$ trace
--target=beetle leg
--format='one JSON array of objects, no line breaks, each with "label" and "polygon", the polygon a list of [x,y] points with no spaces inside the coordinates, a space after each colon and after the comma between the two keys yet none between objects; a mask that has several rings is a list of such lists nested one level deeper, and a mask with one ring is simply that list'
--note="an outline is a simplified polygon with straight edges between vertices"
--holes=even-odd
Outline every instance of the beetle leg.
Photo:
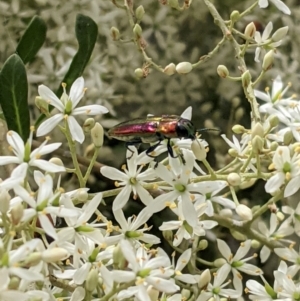
[{"label": "beetle leg", "polygon": [[149,157],[155,158],[157,157],[150,154],[161,144],[161,140],[159,140],[157,144],[150,146],[146,151],[146,155],[150,156]]},{"label": "beetle leg", "polygon": [[186,162],[183,155],[181,151],[179,150],[180,151],[179,155],[175,156],[174,153],[173,149],[171,145],[170,139],[168,139],[167,144],[168,153],[169,153],[172,158],[176,158],[180,157],[182,161],[183,164],[187,163]]},{"label": "beetle leg", "polygon": [[131,148],[130,150],[130,146],[136,146],[138,147],[140,145],[141,141],[129,141],[131,142],[127,142],[125,143],[126,149],[128,149],[131,153],[131,155],[125,159],[129,160],[131,159],[134,153],[134,152]]}]

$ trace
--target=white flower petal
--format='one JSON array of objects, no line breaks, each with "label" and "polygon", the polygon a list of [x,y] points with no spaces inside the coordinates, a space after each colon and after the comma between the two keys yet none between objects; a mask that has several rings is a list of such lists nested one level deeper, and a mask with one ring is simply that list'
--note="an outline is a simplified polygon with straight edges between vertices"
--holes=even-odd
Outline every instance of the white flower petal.
[{"label": "white flower petal", "polygon": [[67,119],[71,135],[72,135],[73,140],[77,141],[77,142],[81,143],[83,142],[85,138],[84,133],[82,128],[77,121],[73,116],[68,116],[68,119]]},{"label": "white flower petal", "polygon": [[76,107],[78,103],[82,98],[84,94],[84,81],[83,77],[78,77],[73,83],[70,90],[69,97],[69,98],[72,102],[72,110]]},{"label": "white flower petal", "polygon": [[51,162],[47,161],[48,160],[44,160],[38,159],[40,160],[34,160],[31,165],[39,168],[48,172],[54,173],[59,172],[65,172],[66,170],[64,166],[60,166]]},{"label": "white flower petal", "polygon": [[38,128],[36,134],[38,137],[41,136],[45,135],[52,131],[63,119],[63,114],[56,114],[43,122]]},{"label": "white flower petal", "polygon": [[87,105],[89,106],[84,106],[74,109],[72,113],[73,116],[78,115],[91,115],[89,116],[96,115],[105,114],[109,112],[109,110],[105,107],[101,105]]},{"label": "white flower petal", "polygon": [[60,112],[64,112],[64,106],[61,101],[54,93],[54,92],[44,85],[40,85],[38,88],[38,92],[42,99],[44,100],[53,106],[57,108]]}]

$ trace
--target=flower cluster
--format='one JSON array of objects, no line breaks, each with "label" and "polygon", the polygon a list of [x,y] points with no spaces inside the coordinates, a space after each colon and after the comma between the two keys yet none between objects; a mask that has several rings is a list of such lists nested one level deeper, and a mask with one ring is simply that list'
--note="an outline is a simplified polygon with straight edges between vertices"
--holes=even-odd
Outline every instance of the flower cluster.
[{"label": "flower cluster", "polygon": [[[8,130],[6,137],[11,154],[0,156],[0,166],[14,164],[10,175],[0,181],[0,300],[46,301],[50,300],[93,301],[132,300],[136,301],[229,300],[300,300],[299,274],[300,270],[299,240],[300,234],[300,205],[292,203],[300,187],[300,168],[299,101],[294,94],[288,96],[291,84],[284,86],[280,76],[274,77],[272,89],[267,88],[262,92],[254,88],[273,64],[275,51],[283,42],[288,30],[287,26],[279,28],[272,35],[273,25],[270,21],[261,34],[253,23],[248,24],[243,34],[233,27],[237,21],[256,7],[264,9],[272,5],[288,16],[292,11],[280,0],[258,0],[243,13],[233,10],[229,21],[224,21],[212,3],[207,0],[206,4],[218,23],[233,33],[231,37],[242,72],[241,77],[232,77],[224,64],[218,67],[217,72],[222,78],[240,82],[251,105],[252,126],[234,125],[232,139],[223,133],[215,140],[229,148],[227,154],[218,152],[217,164],[211,165],[208,158],[209,144],[201,138],[192,121],[192,106],[188,107],[181,115],[151,116],[123,123],[109,130],[107,136],[126,141],[126,162],[120,169],[96,162],[99,155],[108,154],[108,149],[103,128],[110,129],[110,123],[97,123],[98,116],[110,112],[114,116],[112,109],[98,104],[80,106],[86,91],[83,77],[77,78],[70,87],[63,83],[60,97],[45,85],[39,85],[36,102],[42,113],[36,128],[32,127],[27,141],[15,130]],[[147,55],[141,20],[145,13],[143,5],[133,9],[131,1],[125,1],[123,5],[112,0],[114,5],[126,9],[132,26],[133,40],[147,62],[143,68],[136,68],[135,75],[146,78],[152,66],[166,75],[182,76],[193,71],[202,60],[194,64],[188,62],[170,63],[163,69]],[[254,61],[259,62],[263,56],[260,74],[253,80],[250,70],[245,70],[244,54],[251,48],[256,49]],[[177,1],[171,0],[164,4],[181,11],[191,6],[191,1],[185,1],[182,7]],[[49,50],[45,49],[39,54],[49,67],[53,64]],[[40,136],[64,137],[64,142],[48,143],[50,137],[39,143]],[[114,40],[124,41],[119,30],[113,27],[111,31]],[[161,45],[167,43],[155,31],[147,30],[145,36],[155,35]],[[150,146],[146,151],[139,151],[136,144],[148,142]],[[224,38],[208,57],[213,56],[228,37]],[[61,70],[58,75],[70,65],[70,61],[60,64]],[[92,185],[96,177],[103,180],[102,186]],[[237,32],[244,40],[240,46],[234,36]],[[167,15],[166,10],[155,18],[160,22]],[[248,193],[258,182],[257,188],[261,193]],[[90,75],[96,77],[95,65],[90,67]],[[110,180],[115,184],[112,189],[103,191],[103,187],[111,185]],[[29,76],[32,82],[42,80],[39,76]],[[60,131],[61,136],[53,135],[54,131]],[[272,264],[271,274],[266,264]],[[84,148],[84,156],[77,155]],[[265,102],[259,106],[257,99]],[[15,12],[17,0],[13,0]],[[83,143],[91,140],[88,146]]]}]

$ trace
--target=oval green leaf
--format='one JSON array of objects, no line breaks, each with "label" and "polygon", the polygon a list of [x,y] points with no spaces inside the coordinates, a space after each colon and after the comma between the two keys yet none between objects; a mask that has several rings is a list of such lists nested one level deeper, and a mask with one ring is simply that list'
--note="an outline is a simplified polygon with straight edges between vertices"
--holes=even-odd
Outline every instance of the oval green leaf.
[{"label": "oval green leaf", "polygon": [[25,143],[29,137],[30,127],[30,118],[27,98],[28,96],[28,88],[27,77],[25,67],[23,62],[21,58],[17,55],[13,53],[6,61],[0,73],[0,104],[9,130],[13,130],[17,132],[22,138]]},{"label": "oval green leaf", "polygon": [[18,54],[25,64],[33,60],[35,56],[45,41],[47,28],[44,20],[37,16],[34,16],[28,26],[26,30],[20,40],[16,49],[16,53]]}]

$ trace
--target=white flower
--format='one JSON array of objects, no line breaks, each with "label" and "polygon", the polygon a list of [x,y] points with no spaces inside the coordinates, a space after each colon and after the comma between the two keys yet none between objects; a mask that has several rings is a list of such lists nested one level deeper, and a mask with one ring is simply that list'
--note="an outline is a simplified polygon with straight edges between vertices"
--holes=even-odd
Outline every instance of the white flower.
[{"label": "white flower", "polygon": [[169,257],[162,249],[158,248],[156,257],[152,257],[151,252],[148,254],[144,247],[142,246],[135,250],[127,240],[121,240],[120,245],[123,255],[128,262],[128,266],[132,271],[116,270],[112,271],[114,281],[118,283],[127,283],[135,280],[135,286],[132,286],[125,290],[119,291],[117,298],[120,300],[134,296],[141,301],[149,301],[151,300],[146,289],[151,286],[158,291],[168,293],[168,294],[173,293],[179,290],[179,285],[178,287],[170,277],[174,274],[174,270],[170,268],[171,264]]},{"label": "white flower", "polygon": [[122,172],[117,169],[110,167],[106,166],[101,168],[100,171],[104,176],[110,179],[119,181],[121,182],[117,182],[117,186],[124,186],[113,202],[113,211],[115,211],[123,208],[128,201],[129,197],[132,191],[134,193],[134,197],[139,196],[142,202],[146,205],[150,204],[153,200],[153,199],[149,192],[142,186],[147,180],[151,180],[155,178],[155,173],[152,168],[142,172],[143,164],[138,168],[136,161],[137,157],[137,150],[136,148],[129,150],[128,149],[126,154],[127,158],[127,162],[128,170],[125,165]]},{"label": "white flower", "polygon": [[84,86],[84,81],[83,77],[78,77],[74,82],[71,87],[70,91],[70,95],[67,95],[64,87],[64,92],[60,100],[47,86],[41,85],[39,86],[38,91],[40,96],[51,105],[58,109],[59,113],[51,117],[40,125],[37,131],[37,136],[41,136],[46,134],[53,130],[64,118],[68,125],[72,138],[80,143],[84,142],[84,134],[83,130],[74,117],[74,116],[79,115],[97,115],[106,113],[109,111],[104,106],[98,105],[90,105],[77,108],[76,107],[83,96],[85,91]]},{"label": "white flower", "polygon": [[181,272],[189,262],[191,258],[192,252],[192,250],[191,249],[187,249],[181,254],[177,261],[177,263],[175,267],[174,266],[175,272],[175,279],[185,283],[193,284],[198,282],[197,281],[196,277],[193,276],[195,275],[187,274],[182,274]]},{"label": "white flower", "polygon": [[[59,231],[58,235],[58,239],[55,243],[59,246],[63,247],[66,242],[74,242],[75,248],[71,250],[65,247],[68,251],[73,252],[74,259],[73,260],[73,264],[76,269],[79,265],[80,253],[87,249],[87,245],[86,240],[88,238],[101,246],[104,242],[104,239],[100,229],[95,229],[100,225],[93,223],[87,223],[96,210],[99,205],[102,198],[102,194],[98,193],[95,197],[81,208],[81,214],[77,217],[65,217],[65,220],[68,226]],[[72,202],[69,198],[64,198],[63,202],[66,207],[72,209],[76,209]]]},{"label": "white flower", "polygon": [[279,271],[274,271],[274,275],[277,281],[281,284],[281,288],[278,292],[278,300],[290,301],[299,300],[300,292],[300,283],[293,280],[290,276],[283,272]]},{"label": "white flower", "polygon": [[[133,216],[129,217],[126,221],[123,211],[121,209],[114,211],[114,216],[120,227],[118,231],[122,234],[110,236],[105,238],[105,242],[109,245],[115,244],[122,239],[127,239],[137,241],[141,241],[148,244],[156,244],[160,243],[160,239],[156,236],[151,234],[145,233],[143,232],[150,230],[151,227],[146,226],[146,223],[151,216],[153,215],[151,211],[147,206],[137,216]],[[143,225],[145,225],[142,229],[138,229]]]},{"label": "white flower", "polygon": [[2,267],[1,269],[0,267],[0,300],[7,301],[17,300],[20,301],[24,301],[30,298],[29,297],[26,293],[17,290],[13,290],[9,289],[10,280],[8,270],[6,267]]},{"label": "white flower", "polygon": [[200,295],[199,296],[196,300],[197,301],[205,301],[211,298],[214,298],[214,300],[219,301],[221,297],[232,299],[238,298],[241,294],[242,293],[232,289],[223,289],[231,282],[229,281],[223,283],[226,279],[230,271],[230,266],[225,264],[214,274],[214,277],[213,284],[209,283],[206,289],[201,291]]},{"label": "white flower", "polygon": [[15,188],[14,192],[31,207],[24,210],[24,214],[22,220],[27,222],[31,220],[36,216],[39,221],[41,226],[48,235],[55,239],[58,239],[52,220],[51,215],[62,217],[77,217],[78,215],[77,210],[65,208],[62,206],[53,206],[52,203],[60,194],[53,194],[53,178],[49,175],[44,176],[40,171],[34,171],[34,177],[37,184],[38,184],[39,188],[36,200],[29,194],[27,190],[20,186]]},{"label": "white flower", "polygon": [[286,14],[290,15],[291,13],[290,9],[280,0],[259,0],[258,5],[259,3],[260,8],[264,8],[268,7],[269,3],[269,1],[275,5],[279,10]]},{"label": "white flower", "polygon": [[258,31],[255,32],[255,36],[254,38],[258,45],[258,46],[255,51],[255,56],[254,60],[257,62],[260,62],[260,58],[262,50],[263,50],[264,55],[266,53],[265,49],[273,49],[281,45],[282,41],[283,40],[275,41],[277,42],[273,41],[270,35],[273,29],[273,25],[272,22],[269,22],[264,30],[262,36],[261,33]]},{"label": "white flower", "polygon": [[18,164],[25,163],[29,166],[36,167],[49,172],[62,172],[66,170],[63,166],[59,166],[46,160],[39,159],[42,156],[48,154],[52,152],[60,147],[62,143],[55,143],[47,145],[48,140],[46,139],[39,147],[32,151],[31,152],[32,145],[33,131],[30,132],[30,136],[25,145],[19,134],[13,131],[8,131],[7,136],[7,140],[10,146],[14,156],[0,156],[0,165],[4,165],[14,163]]},{"label": "white flower", "polygon": [[290,248],[275,248],[274,251],[276,254],[284,260],[289,262],[294,263],[293,265],[288,267],[287,274],[292,277],[294,277],[300,269],[300,253],[289,247]]},{"label": "white flower", "polygon": [[212,216],[214,213],[213,202],[221,205],[226,208],[233,209],[237,208],[236,207],[235,203],[231,200],[222,196],[218,196],[217,194],[226,187],[227,187],[227,181],[223,181],[219,180],[221,181],[206,181],[198,183],[197,184],[197,190],[200,194],[197,198],[197,204],[205,203],[207,204],[207,208],[205,212],[208,216]]},{"label": "white flower", "polygon": [[168,205],[170,205],[180,197],[182,204],[182,211],[184,218],[192,227],[196,225],[197,221],[197,214],[193,204],[194,197],[195,196],[191,193],[199,190],[198,186],[201,183],[194,184],[189,182],[191,177],[194,164],[194,158],[188,151],[183,150],[186,160],[185,165],[180,165],[176,171],[170,168],[170,171],[165,165],[159,164],[155,170],[155,171],[160,178],[166,182],[170,186],[160,186],[161,189],[167,190],[171,190],[171,191],[161,195],[154,199],[154,200],[150,205],[154,213],[158,212],[162,210]]},{"label": "white flower", "polygon": [[[33,281],[44,281],[44,276],[39,271],[35,271],[31,269],[23,268],[24,263],[30,254],[36,250],[38,246],[42,242],[38,239],[32,239],[19,247],[15,250],[9,251],[5,264],[5,267],[2,267],[2,269],[7,269],[7,271],[10,275],[14,275],[26,281],[32,282]],[[0,243],[3,251],[2,239]]]},{"label": "white flower", "polygon": [[263,113],[274,114],[278,116],[280,120],[286,119],[287,118],[283,117],[282,118],[283,112],[278,111],[275,109],[281,106],[287,106],[291,105],[295,103],[295,101],[292,101],[293,96],[287,98],[283,98],[283,97],[291,86],[289,83],[284,89],[283,87],[283,83],[280,76],[278,75],[273,81],[271,92],[270,94],[269,89],[270,88],[265,89],[266,93],[262,92],[258,90],[254,90],[254,93],[256,97],[264,101],[266,103],[259,107],[259,111]]},{"label": "white flower", "polygon": [[299,168],[300,155],[295,152],[291,158],[290,150],[288,146],[279,146],[276,150],[273,159],[273,163],[272,165],[276,170],[275,174],[266,182],[265,188],[266,192],[271,193],[276,192],[287,180],[288,182],[284,191],[284,197],[290,196],[297,192],[300,187],[300,166]]},{"label": "white flower", "polygon": [[[278,222],[277,217],[275,213],[272,213],[270,219],[270,229],[267,228],[264,222],[259,222],[258,224],[258,228],[263,235],[270,240],[281,241],[285,241],[291,243],[292,243],[292,241],[282,239],[286,236],[291,235],[294,231],[293,227],[290,226],[290,222],[288,219],[285,221],[278,227]],[[260,257],[263,264],[266,260],[267,260],[270,255],[271,251],[266,245],[264,245],[260,252]]]},{"label": "white flower", "polygon": [[251,247],[251,239],[241,243],[239,248],[234,256],[233,255],[228,245],[223,240],[217,239],[218,248],[223,257],[228,261],[227,265],[229,265],[234,276],[233,280],[233,284],[236,290],[240,292],[243,290],[242,279],[240,272],[246,273],[247,274],[256,276],[262,273],[261,269],[254,265],[246,263],[248,261],[256,257],[255,255],[251,256],[247,258],[241,259],[246,256],[249,251]]},{"label": "white flower", "polygon": [[287,218],[292,220],[295,232],[299,237],[300,235],[300,204],[299,202],[295,210],[293,209],[289,206],[284,206],[282,207],[282,211],[287,214],[290,214],[290,216],[291,217]]},{"label": "white flower", "polygon": [[198,202],[194,203],[194,207],[197,213],[198,218],[195,226],[191,227],[189,226],[188,221],[186,221],[183,215],[182,205],[184,204],[180,201],[177,208],[172,208],[173,212],[178,215],[178,220],[174,220],[166,222],[163,222],[162,226],[158,227],[161,231],[172,230],[178,229],[174,236],[173,245],[175,246],[179,246],[183,239],[189,240],[194,238],[194,235],[200,236],[204,236],[206,234],[205,230],[210,229],[217,226],[217,222],[213,221],[200,219],[200,218],[205,212],[207,207],[206,203],[199,204]]}]

